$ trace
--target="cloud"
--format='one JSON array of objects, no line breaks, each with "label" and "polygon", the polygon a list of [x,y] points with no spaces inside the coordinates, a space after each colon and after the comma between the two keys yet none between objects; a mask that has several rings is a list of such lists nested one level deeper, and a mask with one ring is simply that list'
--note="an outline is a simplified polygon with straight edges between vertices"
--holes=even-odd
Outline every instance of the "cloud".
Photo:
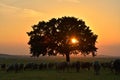
[{"label": "cloud", "polygon": [[22,17],[39,17],[44,14],[41,14],[43,13],[30,9],[20,8],[16,7],[3,4],[0,3],[0,16],[4,15],[5,16],[9,16],[7,17],[11,16]]},{"label": "cloud", "polygon": [[[31,30],[31,29],[30,25],[31,26],[39,21],[39,18],[40,20],[42,15],[44,15],[40,12],[30,9],[16,7],[0,3],[0,33],[1,31],[0,36],[0,44],[4,44],[4,45],[20,43],[21,44],[25,43],[27,39],[26,34],[27,31]],[[21,40],[18,39],[20,38]]]}]

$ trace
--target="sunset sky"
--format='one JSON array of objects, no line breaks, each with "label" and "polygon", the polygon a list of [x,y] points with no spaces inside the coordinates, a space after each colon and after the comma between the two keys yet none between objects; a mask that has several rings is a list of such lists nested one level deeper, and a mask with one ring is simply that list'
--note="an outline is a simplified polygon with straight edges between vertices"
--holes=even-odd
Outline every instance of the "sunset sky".
[{"label": "sunset sky", "polygon": [[44,20],[46,21],[51,19],[52,18],[56,18],[64,16],[73,16],[77,18],[81,19],[85,21],[87,26],[91,26],[90,27],[94,33],[98,35],[98,38],[96,46],[99,48],[97,53],[100,55],[107,55],[120,56],[120,0],[0,0],[0,53],[9,54],[24,55],[28,55],[29,53],[29,47],[27,44],[29,38],[26,33],[27,32],[28,32],[32,29],[31,26],[38,23],[40,21]]}]

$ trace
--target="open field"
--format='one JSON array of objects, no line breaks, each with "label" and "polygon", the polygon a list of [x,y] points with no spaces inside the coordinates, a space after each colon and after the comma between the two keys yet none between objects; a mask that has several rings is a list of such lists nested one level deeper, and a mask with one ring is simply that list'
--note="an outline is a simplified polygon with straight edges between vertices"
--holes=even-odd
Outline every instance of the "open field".
[{"label": "open field", "polygon": [[[116,75],[109,70],[105,70],[101,69],[100,74],[101,75],[95,75],[93,70],[91,69],[90,71],[86,70],[80,70],[80,72],[76,72],[75,70],[70,70],[69,72],[67,71],[63,72],[59,72],[55,70],[51,70],[45,69],[47,70],[32,70],[20,71],[17,73],[16,73],[13,71],[7,72],[3,70],[1,71],[0,69],[0,80],[74,80],[72,79],[77,80],[120,80],[120,74],[118,75]],[[16,56],[0,56],[0,63],[10,64],[15,63],[23,63],[25,64],[29,62],[39,63],[42,62],[60,62],[65,61],[65,57],[47,57],[33,58],[21,56],[22,57]],[[97,58],[89,57],[71,57],[71,62],[78,61],[76,60],[83,61],[88,61],[92,62],[96,60],[100,61],[101,62],[105,62],[110,61],[115,59],[115,57],[95,57]]]},{"label": "open field", "polygon": [[57,72],[53,70],[49,70],[39,71],[33,70],[35,71],[22,71],[18,73],[10,72],[6,73],[8,72],[3,72],[5,71],[0,72],[0,80],[74,80],[72,79],[77,80],[120,80],[120,75],[115,75],[107,71],[101,71],[101,74],[96,76],[97,75],[94,75],[93,71],[83,71],[83,70],[78,73],[76,72]]}]

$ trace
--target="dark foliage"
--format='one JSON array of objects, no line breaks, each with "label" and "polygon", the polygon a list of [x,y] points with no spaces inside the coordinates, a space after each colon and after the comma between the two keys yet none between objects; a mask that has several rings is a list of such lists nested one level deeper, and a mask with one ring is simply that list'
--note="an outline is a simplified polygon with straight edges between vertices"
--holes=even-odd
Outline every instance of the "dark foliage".
[{"label": "dark foliage", "polygon": [[[84,21],[80,19],[73,17],[62,17],[57,19],[53,18],[47,22],[43,21],[41,21],[36,25],[32,26],[33,31],[27,32],[27,33],[30,38],[29,42],[28,43],[30,46],[30,52],[34,57],[36,56],[38,57],[40,55],[55,55],[59,54],[66,55],[66,61],[70,62],[70,58],[69,55],[72,54],[76,54],[80,53],[84,55],[88,55],[88,54],[92,53],[93,56],[97,55],[96,54],[97,48],[95,46],[96,41],[98,36],[91,31],[89,27],[90,26],[86,26]],[[70,40],[72,38],[75,37],[79,42],[76,44],[72,44]]]}]

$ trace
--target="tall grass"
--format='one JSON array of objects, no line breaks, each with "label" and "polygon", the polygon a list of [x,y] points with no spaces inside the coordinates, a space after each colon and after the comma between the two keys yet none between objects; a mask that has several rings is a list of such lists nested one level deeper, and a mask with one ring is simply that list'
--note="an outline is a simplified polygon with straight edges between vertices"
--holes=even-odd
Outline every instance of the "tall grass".
[{"label": "tall grass", "polygon": [[54,70],[43,70],[41,71],[35,70],[31,71],[22,71],[17,73],[13,72],[9,72],[1,71],[0,74],[0,80],[120,80],[120,75],[116,75],[112,73],[111,73],[108,71],[104,71],[102,70],[100,75],[95,75],[93,71],[93,70],[88,71],[84,70],[82,70],[78,73],[74,71],[66,72],[68,71],[64,72],[58,72]]},{"label": "tall grass", "polygon": [[[55,70],[33,70],[21,71],[17,73],[13,72],[14,71],[9,72],[3,71],[5,70],[0,70],[0,80],[120,80],[120,75],[116,75],[109,70],[104,70],[102,69],[100,73],[100,75],[95,75],[93,70],[91,69],[90,71],[86,70],[80,70],[80,72],[78,73],[74,70],[70,70],[69,72],[67,71],[63,72],[59,72]],[[0,63],[4,63],[9,64],[14,63],[18,62],[16,63],[24,63],[33,62],[37,63],[44,62],[60,62],[65,61],[65,57],[60,56],[58,57],[48,57],[32,58],[26,57],[20,58],[16,57],[10,58],[0,58]],[[95,57],[97,58],[89,57],[77,57],[73,56],[75,57],[71,57],[71,62],[78,61],[78,60],[81,61],[88,61],[92,62],[96,60],[101,61],[99,62],[104,62],[113,60],[116,58],[107,58],[103,57],[105,58]]]}]

